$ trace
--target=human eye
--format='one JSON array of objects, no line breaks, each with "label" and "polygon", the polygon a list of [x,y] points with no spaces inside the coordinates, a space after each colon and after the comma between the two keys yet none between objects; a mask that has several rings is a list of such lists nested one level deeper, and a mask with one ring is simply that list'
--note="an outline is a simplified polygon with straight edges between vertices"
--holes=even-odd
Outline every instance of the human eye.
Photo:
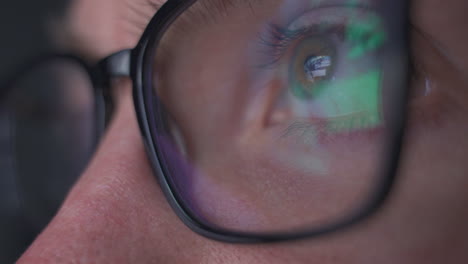
[{"label": "human eye", "polygon": [[360,6],[339,6],[314,9],[305,13],[286,25],[269,24],[259,36],[260,67],[274,73],[275,78],[279,78],[283,88],[276,100],[276,109],[272,113],[281,112],[282,120],[290,123],[285,134],[290,136],[299,122],[303,122],[309,130],[316,130],[316,136],[328,138],[338,135],[377,130],[383,124],[381,78],[382,80],[382,58],[381,54],[387,40],[387,36],[382,19],[371,8]]}]

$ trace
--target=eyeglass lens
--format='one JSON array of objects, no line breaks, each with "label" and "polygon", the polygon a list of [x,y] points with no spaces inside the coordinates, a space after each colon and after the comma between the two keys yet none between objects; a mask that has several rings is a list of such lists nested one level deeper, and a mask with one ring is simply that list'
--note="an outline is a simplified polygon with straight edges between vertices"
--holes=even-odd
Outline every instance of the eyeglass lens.
[{"label": "eyeglass lens", "polygon": [[152,68],[154,92],[166,110],[160,114],[165,118],[165,129],[157,132],[157,144],[167,168],[169,181],[182,205],[194,216],[210,226],[242,232],[278,232],[315,228],[342,220],[367,205],[368,200],[376,194],[383,179],[389,156],[389,147],[401,104],[406,70],[404,45],[403,14],[397,0],[391,5],[382,1],[322,1],[315,0],[233,1],[225,5],[217,5],[216,1],[199,0],[186,11],[169,27],[156,47]]},{"label": "eyeglass lens", "polygon": [[56,58],[43,62],[24,74],[10,88],[6,98],[2,98],[1,121],[0,127],[9,145],[5,153],[10,161],[9,166],[2,168],[2,173],[12,175],[16,180],[17,186],[24,211],[32,225],[41,227],[45,225],[55,213],[66,193],[88,162],[96,141],[95,103],[94,90],[90,77],[84,68],[74,61],[64,58]]}]

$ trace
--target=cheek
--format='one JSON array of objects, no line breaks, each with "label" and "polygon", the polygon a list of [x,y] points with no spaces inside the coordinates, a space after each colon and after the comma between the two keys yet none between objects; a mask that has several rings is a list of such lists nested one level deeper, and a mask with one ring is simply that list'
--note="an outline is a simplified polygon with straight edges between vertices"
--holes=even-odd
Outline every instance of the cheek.
[{"label": "cheek", "polygon": [[[393,232],[386,237],[391,240],[397,239],[402,247],[415,248],[418,244],[422,247],[431,248],[431,255],[442,255],[455,258],[467,252],[468,243],[467,239],[468,231],[466,224],[468,220],[468,213],[466,206],[468,199],[466,192],[468,185],[468,167],[465,159],[468,154],[468,143],[465,136],[468,132],[468,126],[460,123],[460,119],[448,116],[444,125],[437,127],[426,127],[425,131],[420,130],[409,131],[404,149],[396,186],[390,198],[387,217],[384,222],[388,224],[386,229]],[[414,254],[418,254],[419,250],[415,249]],[[400,240],[402,235],[406,239]]]},{"label": "cheek", "polygon": [[[245,89],[248,85],[243,70],[245,66],[245,58],[242,54],[242,39],[238,40],[230,34],[226,36],[221,32],[206,31],[200,36],[193,36],[189,45],[182,44],[177,46],[177,53],[173,57],[164,85],[171,88],[161,91],[166,100],[166,104],[182,132],[192,152],[197,152],[200,148],[207,149],[216,144],[229,144],[229,138],[239,133],[239,130],[246,99]],[[223,54],[223,56],[211,56],[214,54]],[[213,40],[212,35],[218,36]]]},{"label": "cheek", "polygon": [[[465,137],[468,133],[468,124],[465,119],[468,114],[468,86],[465,81],[463,75],[441,51],[434,47],[434,43],[431,39],[427,39],[418,32],[413,32],[412,37],[413,52],[415,68],[411,89],[412,96],[409,102],[407,129],[396,188],[391,197],[390,207],[395,213],[386,219],[390,223],[394,223],[389,227],[396,232],[405,233],[406,240],[402,246],[413,247],[417,244],[426,245],[434,249],[433,255],[443,252],[454,252],[453,257],[460,256],[462,250],[466,252],[468,243],[466,237],[468,230],[465,226],[468,219],[466,189],[468,185],[468,167],[466,160],[468,153],[468,141]],[[390,238],[396,236],[391,233]]]}]

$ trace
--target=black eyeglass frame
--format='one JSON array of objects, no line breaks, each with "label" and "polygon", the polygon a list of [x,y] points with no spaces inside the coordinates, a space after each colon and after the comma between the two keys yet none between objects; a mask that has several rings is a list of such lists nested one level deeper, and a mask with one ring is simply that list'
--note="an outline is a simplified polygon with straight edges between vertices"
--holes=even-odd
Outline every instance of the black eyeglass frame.
[{"label": "black eyeglass frame", "polygon": [[[113,105],[107,82],[109,78],[104,78],[103,71],[91,66],[84,60],[72,54],[47,53],[29,60],[24,63],[12,74],[7,79],[0,83],[0,107],[7,106],[9,97],[14,91],[15,86],[21,79],[26,74],[43,67],[43,66],[55,61],[65,61],[70,64],[74,65],[82,70],[87,76],[89,81],[92,85],[89,89],[94,98],[93,111],[94,120],[92,126],[92,132],[93,134],[90,151],[94,151],[99,143],[100,138],[104,132],[106,124],[109,120]],[[14,180],[14,188],[18,198],[20,208],[22,212],[28,212],[32,211],[30,205],[23,199],[28,196],[22,187],[24,179],[19,175],[15,175]],[[14,139],[10,138],[11,149],[14,150]],[[14,161],[13,166],[18,165]],[[11,115],[7,111],[6,115]],[[1,112],[6,109],[0,109]],[[39,225],[44,224],[39,222]]]},{"label": "black eyeglass frame", "polygon": [[[260,233],[239,232],[211,226],[200,219],[185,206],[171,183],[169,170],[158,147],[155,128],[160,126],[165,117],[160,116],[154,116],[154,109],[162,107],[155,93],[152,81],[153,76],[152,65],[159,42],[170,25],[186,10],[198,0],[168,0],[156,13],[150,21],[135,48],[120,51],[109,56],[99,62],[96,67],[90,67],[80,59],[71,55],[53,55],[41,58],[42,60],[57,57],[61,57],[71,59],[84,67],[91,77],[95,89],[97,116],[98,138],[102,133],[104,125],[110,118],[113,106],[110,90],[110,79],[117,77],[131,77],[133,84],[133,99],[139,125],[143,138],[144,143],[153,171],[166,198],[173,210],[185,225],[195,232],[203,236],[220,241],[232,243],[260,243],[285,241],[315,237],[336,232],[349,227],[363,220],[378,211],[388,196],[395,182],[403,139],[406,116],[407,89],[403,89],[400,105],[395,106],[396,114],[401,117],[392,127],[388,160],[387,167],[382,181],[374,197],[368,200],[367,204],[346,219],[317,229],[294,232]],[[404,25],[408,25],[409,2],[405,7]],[[409,46],[409,39],[406,33],[404,42]],[[408,55],[407,65],[411,65]],[[105,111],[105,120],[102,116]],[[35,62],[31,65],[35,65],[39,62]],[[405,83],[409,83],[408,78]]]},{"label": "black eyeglass frame", "polygon": [[[209,238],[232,243],[250,243],[284,241],[318,236],[335,232],[350,226],[366,218],[375,212],[382,206],[394,183],[398,166],[403,136],[405,120],[406,98],[405,94],[400,106],[394,107],[401,112],[395,113],[403,118],[392,127],[395,131],[390,134],[394,137],[389,140],[391,148],[385,177],[374,197],[369,200],[368,204],[354,214],[343,220],[315,230],[310,230],[297,233],[243,233],[210,226],[199,219],[184,206],[181,199],[171,186],[168,167],[161,160],[162,154],[157,147],[154,129],[163,118],[161,116],[158,120],[153,116],[155,108],[160,107],[152,85],[152,78],[153,74],[151,66],[155,57],[155,53],[158,44],[168,27],[187,9],[198,0],[169,0],[152,18],[135,49],[132,50],[131,71],[133,82],[133,92],[135,108],[137,112],[138,120],[148,154],[155,174],[165,195],[171,206],[181,220],[194,231]],[[404,20],[405,25],[409,23]],[[409,10],[405,10],[407,15]]]}]

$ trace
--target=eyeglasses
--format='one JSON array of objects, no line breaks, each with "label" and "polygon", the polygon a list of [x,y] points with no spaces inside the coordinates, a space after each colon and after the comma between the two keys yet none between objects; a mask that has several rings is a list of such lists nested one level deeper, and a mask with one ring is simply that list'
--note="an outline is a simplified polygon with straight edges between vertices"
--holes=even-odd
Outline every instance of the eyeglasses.
[{"label": "eyeglasses", "polygon": [[[170,0],[153,17],[135,49],[118,52],[104,59],[95,67],[89,67],[81,59],[67,55],[58,55],[40,59],[5,85],[9,92],[2,95],[2,118],[9,128],[16,165],[15,173],[20,180],[37,171],[50,170],[75,174],[85,166],[112,111],[109,78],[132,77],[135,107],[142,135],[155,175],[168,201],[181,220],[194,231],[209,238],[230,242],[267,242],[312,237],[337,231],[363,220],[380,207],[390,191],[396,172],[404,126],[408,72],[407,1],[339,1],[283,0],[274,1]],[[27,185],[26,181],[19,180],[19,186]]]}]

